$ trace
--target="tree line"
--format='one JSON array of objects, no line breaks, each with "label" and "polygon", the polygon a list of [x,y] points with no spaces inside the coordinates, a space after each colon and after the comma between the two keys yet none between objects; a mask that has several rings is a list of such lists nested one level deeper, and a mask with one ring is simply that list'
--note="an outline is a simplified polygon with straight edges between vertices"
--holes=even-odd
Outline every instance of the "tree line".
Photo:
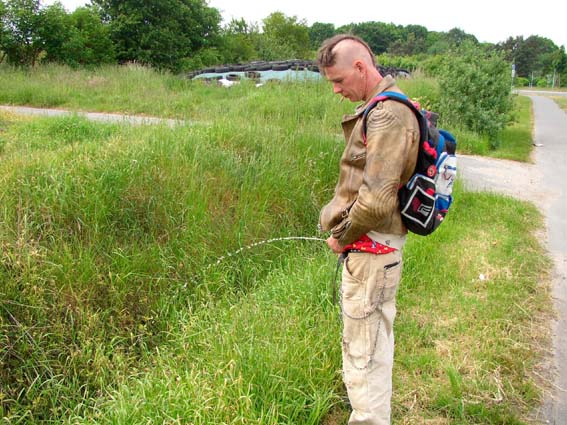
[{"label": "tree line", "polygon": [[243,63],[256,60],[313,59],[317,48],[323,40],[337,33],[352,33],[365,39],[377,55],[382,55],[384,61],[394,60],[409,68],[422,67],[435,70],[436,57],[450,53],[464,44],[474,46],[480,50],[496,52],[513,64],[519,82],[552,85],[567,84],[567,57],[564,46],[558,47],[549,39],[535,35],[527,38],[511,37],[500,43],[479,43],[475,36],[456,28],[446,32],[430,31],[422,25],[399,25],[374,21],[350,24],[338,27],[330,23],[315,22],[310,26],[302,19],[275,11],[258,23],[235,19],[223,25],[220,12],[207,4],[205,0],[92,0],[92,4],[69,13],[59,2],[44,7],[39,0],[0,0],[0,60],[19,66],[33,66],[39,63],[60,63],[72,66],[89,66],[102,64],[135,62],[178,73],[220,64]]}]

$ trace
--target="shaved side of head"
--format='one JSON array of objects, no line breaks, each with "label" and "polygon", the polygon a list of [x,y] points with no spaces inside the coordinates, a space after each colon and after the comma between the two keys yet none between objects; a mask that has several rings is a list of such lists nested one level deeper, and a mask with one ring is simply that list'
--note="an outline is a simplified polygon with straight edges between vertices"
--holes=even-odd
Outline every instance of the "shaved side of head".
[{"label": "shaved side of head", "polygon": [[317,60],[320,68],[324,69],[328,67],[333,66],[340,60],[342,64],[347,64],[351,65],[357,60],[361,60],[366,64],[372,67],[376,66],[374,55],[366,42],[358,37],[350,34],[339,34],[324,41],[319,50]]},{"label": "shaved side of head", "polygon": [[347,67],[353,66],[355,62],[359,60],[365,63],[369,68],[374,66],[374,62],[370,53],[366,47],[355,40],[349,39],[345,39],[336,44],[336,45],[332,50],[335,56],[336,66]]}]

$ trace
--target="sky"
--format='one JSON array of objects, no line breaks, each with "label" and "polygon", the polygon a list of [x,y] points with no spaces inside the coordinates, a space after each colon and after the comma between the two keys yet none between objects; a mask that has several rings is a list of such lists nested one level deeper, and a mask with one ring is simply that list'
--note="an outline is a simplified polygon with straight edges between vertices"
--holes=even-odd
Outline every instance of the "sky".
[{"label": "sky", "polygon": [[[441,31],[446,32],[455,27],[475,36],[481,42],[495,43],[505,41],[508,37],[537,35],[550,39],[558,46],[567,46],[567,2],[563,0],[544,0],[540,3],[504,0],[478,0],[465,2],[457,0],[402,0],[395,2],[389,2],[373,0],[327,0],[323,1],[295,0],[208,0],[209,6],[220,9],[224,22],[229,22],[233,18],[259,23],[272,12],[279,11],[288,16],[294,16],[310,25],[315,22],[332,23],[337,27],[345,24],[372,21],[405,25],[415,24],[424,26],[430,31]],[[84,5],[89,1],[81,0],[60,0],[68,11],[73,11],[76,7]],[[42,4],[51,4],[56,0],[44,0]]]}]

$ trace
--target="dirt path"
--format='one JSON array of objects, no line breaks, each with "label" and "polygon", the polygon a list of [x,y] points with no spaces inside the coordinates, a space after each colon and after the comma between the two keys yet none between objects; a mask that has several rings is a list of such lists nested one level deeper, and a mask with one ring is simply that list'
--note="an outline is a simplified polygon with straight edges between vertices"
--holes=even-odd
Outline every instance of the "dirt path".
[{"label": "dirt path", "polygon": [[136,125],[165,124],[171,127],[178,125],[186,124],[186,122],[181,120],[167,119],[154,117],[108,113],[86,112],[78,112],[56,109],[39,108],[18,106],[4,106],[0,105],[0,111],[5,111],[15,114],[26,115],[49,116],[64,116],[75,115],[83,116],[91,120],[96,121],[116,123],[128,123]]}]

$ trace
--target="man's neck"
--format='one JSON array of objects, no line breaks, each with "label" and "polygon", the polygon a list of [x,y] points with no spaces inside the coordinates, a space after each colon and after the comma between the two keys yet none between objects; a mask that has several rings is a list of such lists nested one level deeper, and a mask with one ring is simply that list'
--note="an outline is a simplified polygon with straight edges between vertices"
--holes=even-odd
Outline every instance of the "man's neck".
[{"label": "man's neck", "polygon": [[367,74],[367,78],[365,90],[365,95],[363,101],[368,101],[370,96],[372,96],[373,92],[376,87],[383,79],[383,78],[380,73],[376,72],[370,72]]}]

